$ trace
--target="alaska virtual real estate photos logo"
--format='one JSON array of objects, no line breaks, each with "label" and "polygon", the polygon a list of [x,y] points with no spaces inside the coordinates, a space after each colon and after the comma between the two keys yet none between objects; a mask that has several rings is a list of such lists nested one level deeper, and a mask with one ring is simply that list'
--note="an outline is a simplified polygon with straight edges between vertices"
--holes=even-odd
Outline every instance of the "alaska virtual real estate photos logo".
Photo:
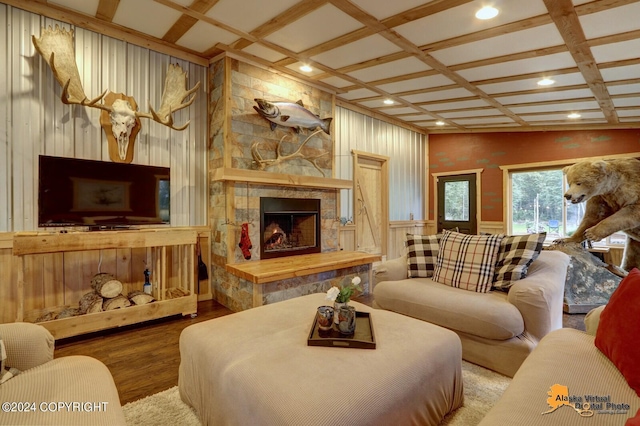
[{"label": "alaska virtual real estate photos logo", "polygon": [[568,386],[557,384],[553,384],[547,394],[547,403],[551,409],[541,414],[548,414],[554,412],[563,406],[568,406],[572,408],[582,417],[590,417],[596,414],[627,414],[630,408],[630,404],[611,401],[611,395],[593,395],[589,394],[581,395],[569,395]]}]

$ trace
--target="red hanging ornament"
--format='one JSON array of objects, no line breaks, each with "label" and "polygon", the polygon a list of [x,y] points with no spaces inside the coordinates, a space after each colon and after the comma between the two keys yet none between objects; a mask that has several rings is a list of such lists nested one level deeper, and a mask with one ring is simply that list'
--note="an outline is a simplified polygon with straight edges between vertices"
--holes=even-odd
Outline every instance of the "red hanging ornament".
[{"label": "red hanging ornament", "polygon": [[252,244],[249,235],[248,223],[243,223],[241,226],[241,236],[239,246],[241,248],[243,255],[246,260],[251,260],[251,254],[250,250],[252,249]]}]

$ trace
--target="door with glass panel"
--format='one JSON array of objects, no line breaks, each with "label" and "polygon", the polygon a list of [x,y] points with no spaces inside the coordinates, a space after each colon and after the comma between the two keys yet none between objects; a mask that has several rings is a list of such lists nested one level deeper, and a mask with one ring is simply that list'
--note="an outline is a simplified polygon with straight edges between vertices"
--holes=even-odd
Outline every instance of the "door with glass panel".
[{"label": "door with glass panel", "polygon": [[444,229],[453,229],[457,227],[459,232],[467,234],[477,234],[476,174],[464,174],[466,175],[442,176],[438,177],[437,188],[437,229],[439,233]]}]

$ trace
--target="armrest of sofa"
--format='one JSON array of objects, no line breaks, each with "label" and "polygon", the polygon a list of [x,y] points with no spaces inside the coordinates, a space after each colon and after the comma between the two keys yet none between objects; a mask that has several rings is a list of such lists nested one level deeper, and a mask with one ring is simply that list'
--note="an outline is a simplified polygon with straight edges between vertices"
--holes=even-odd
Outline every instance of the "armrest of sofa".
[{"label": "armrest of sofa", "polygon": [[405,279],[408,277],[407,255],[400,256],[401,257],[383,262],[374,268],[373,275],[374,273],[374,288],[379,282],[388,281],[395,281]]},{"label": "armrest of sofa", "polygon": [[589,311],[586,315],[584,319],[585,326],[586,330],[586,333],[595,336],[596,334],[600,319],[600,316],[606,305],[604,305],[595,308]]},{"label": "armrest of sofa", "polygon": [[48,330],[40,325],[22,322],[12,323],[0,324],[0,337],[3,341],[6,349],[7,355],[6,365],[24,371],[53,360],[55,342],[54,338]]},{"label": "armrest of sofa", "polygon": [[566,275],[570,257],[564,253],[557,251],[551,251],[543,250],[537,259],[530,266],[527,277],[515,282],[508,292],[508,301],[517,307],[523,316],[525,327],[525,332],[538,341],[551,331],[562,328],[562,318]]}]

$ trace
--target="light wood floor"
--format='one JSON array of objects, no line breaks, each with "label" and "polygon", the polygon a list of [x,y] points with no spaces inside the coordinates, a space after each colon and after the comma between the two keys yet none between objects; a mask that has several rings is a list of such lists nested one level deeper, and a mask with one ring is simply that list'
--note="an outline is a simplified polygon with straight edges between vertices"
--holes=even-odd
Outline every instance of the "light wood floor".
[{"label": "light wood floor", "polygon": [[[56,341],[55,357],[75,355],[85,355],[93,357],[103,362],[111,372],[119,392],[121,403],[125,404],[167,389],[177,385],[180,359],[178,344],[181,331],[189,325],[230,314],[233,312],[214,301],[198,302],[198,314],[196,318],[176,316],[78,337]],[[568,315],[564,314],[564,327],[583,329],[583,315]],[[374,298],[370,295],[353,299],[367,305],[371,305]]]}]

